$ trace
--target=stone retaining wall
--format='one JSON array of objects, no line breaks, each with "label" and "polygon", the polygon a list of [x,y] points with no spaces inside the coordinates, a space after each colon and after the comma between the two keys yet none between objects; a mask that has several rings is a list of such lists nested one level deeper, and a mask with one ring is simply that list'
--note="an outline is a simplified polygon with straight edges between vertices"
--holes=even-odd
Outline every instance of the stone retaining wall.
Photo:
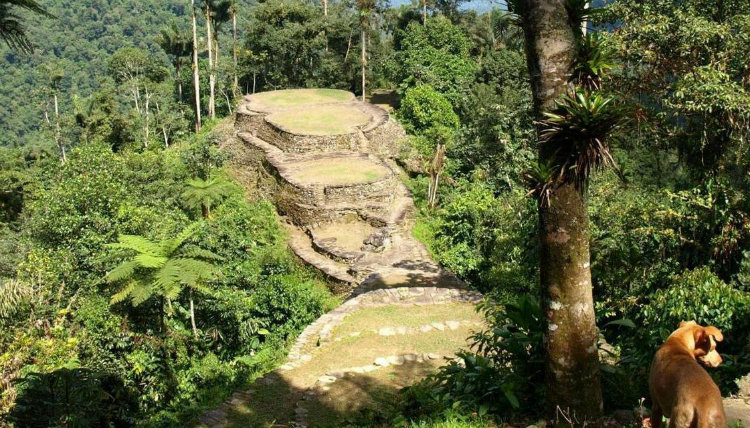
[{"label": "stone retaining wall", "polygon": [[479,303],[482,299],[481,293],[465,289],[429,287],[400,287],[402,288],[378,289],[361,294],[348,300],[335,309],[320,317],[302,332],[290,350],[287,364],[281,366],[280,370],[288,370],[298,366],[305,361],[309,359],[304,352],[305,348],[313,342],[322,344],[333,339],[332,333],[335,327],[341,324],[346,317],[358,310],[364,308],[397,305],[424,305],[441,304],[455,302]]}]

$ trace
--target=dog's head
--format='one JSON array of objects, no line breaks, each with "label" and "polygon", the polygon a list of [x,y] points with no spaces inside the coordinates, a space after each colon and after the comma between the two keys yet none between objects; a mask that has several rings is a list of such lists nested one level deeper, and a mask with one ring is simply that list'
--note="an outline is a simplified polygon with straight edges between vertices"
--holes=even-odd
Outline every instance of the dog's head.
[{"label": "dog's head", "polygon": [[692,335],[694,345],[693,352],[698,361],[707,366],[712,367],[717,367],[724,361],[716,349],[717,343],[723,341],[723,335],[719,329],[713,326],[702,326],[693,321],[682,321],[679,326],[679,330],[684,330],[686,335]]}]

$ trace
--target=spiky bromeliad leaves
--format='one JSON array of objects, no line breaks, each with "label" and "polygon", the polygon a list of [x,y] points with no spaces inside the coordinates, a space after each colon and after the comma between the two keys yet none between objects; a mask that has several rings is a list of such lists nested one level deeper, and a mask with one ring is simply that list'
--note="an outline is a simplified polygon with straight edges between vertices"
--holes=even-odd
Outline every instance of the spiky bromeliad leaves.
[{"label": "spiky bromeliad leaves", "polygon": [[591,90],[596,90],[601,89],[601,83],[605,73],[614,67],[614,60],[615,50],[609,43],[607,38],[600,33],[589,33],[581,38],[579,43],[578,58],[573,70],[572,77],[581,85],[585,88]]},{"label": "spiky bromeliad leaves", "polygon": [[185,229],[175,237],[163,239],[155,242],[141,236],[129,235],[119,235],[118,242],[107,245],[111,248],[126,250],[131,253],[131,257],[123,262],[107,274],[106,279],[109,283],[125,283],[124,287],[110,298],[113,304],[130,299],[134,306],[138,306],[152,297],[157,296],[164,298],[169,302],[177,298],[185,288],[189,288],[190,316],[194,335],[197,336],[193,297],[194,290],[204,294],[210,294],[210,289],[204,284],[220,274],[214,263],[223,260],[220,256],[186,242],[195,234],[198,222]]},{"label": "spiky bromeliad leaves", "polygon": [[546,119],[540,122],[542,129],[540,137],[541,150],[554,152],[554,162],[547,165],[541,165],[526,175],[533,186],[531,193],[536,195],[542,202],[548,201],[549,193],[556,185],[567,182],[571,182],[581,189],[585,188],[592,171],[605,167],[616,165],[611,153],[607,138],[622,122],[622,114],[613,102],[613,98],[604,96],[597,92],[577,91],[556,102],[556,108],[551,112],[544,112]]}]

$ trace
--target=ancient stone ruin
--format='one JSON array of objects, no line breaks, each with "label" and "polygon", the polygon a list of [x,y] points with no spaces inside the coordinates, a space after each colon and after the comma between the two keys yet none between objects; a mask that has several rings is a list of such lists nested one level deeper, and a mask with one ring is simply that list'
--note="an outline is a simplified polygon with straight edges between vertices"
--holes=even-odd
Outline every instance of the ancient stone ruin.
[{"label": "ancient stone ruin", "polygon": [[236,128],[238,135],[257,155],[267,173],[275,177],[274,188],[270,191],[281,214],[287,217],[291,236],[291,247],[300,258],[319,269],[338,285],[337,292],[358,294],[371,289],[408,285],[452,287],[461,285],[455,276],[440,269],[430,258],[424,246],[411,236],[415,208],[410,193],[398,176],[403,173],[394,160],[406,133],[382,108],[356,100],[352,93],[336,90],[298,89],[260,93],[246,96],[237,113]]}]

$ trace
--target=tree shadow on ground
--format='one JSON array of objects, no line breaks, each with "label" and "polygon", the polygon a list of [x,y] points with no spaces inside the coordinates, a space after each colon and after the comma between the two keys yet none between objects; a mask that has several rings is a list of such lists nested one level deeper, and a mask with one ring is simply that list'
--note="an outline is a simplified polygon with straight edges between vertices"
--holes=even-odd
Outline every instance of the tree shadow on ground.
[{"label": "tree shadow on ground", "polygon": [[271,373],[253,385],[242,402],[235,401],[227,414],[230,427],[291,427],[302,422],[309,427],[361,426],[390,426],[387,416],[398,402],[400,390],[404,387],[411,385],[436,370],[444,361],[435,360],[426,362],[406,362],[401,365],[392,365],[367,373],[347,373],[342,377],[331,383],[318,383],[310,389],[296,385],[279,373]]}]

